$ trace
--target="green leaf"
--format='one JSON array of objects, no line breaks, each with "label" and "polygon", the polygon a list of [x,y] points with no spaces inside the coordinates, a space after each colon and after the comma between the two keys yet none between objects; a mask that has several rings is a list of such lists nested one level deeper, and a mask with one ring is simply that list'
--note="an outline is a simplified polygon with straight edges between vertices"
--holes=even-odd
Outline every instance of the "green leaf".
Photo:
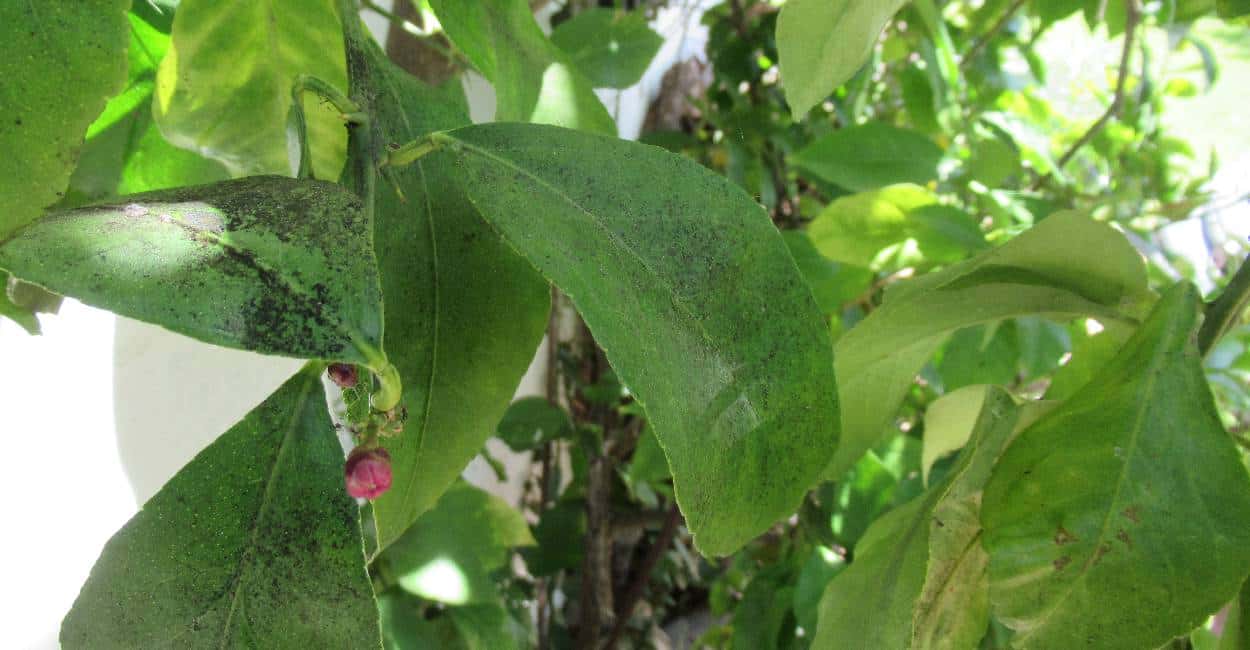
[{"label": "green leaf", "polygon": [[900,183],[924,184],[938,179],[938,165],[943,155],[942,150],[931,140],[919,132],[892,126],[883,122],[871,122],[866,124],[839,129],[813,141],[795,154],[793,161],[804,170],[825,181],[855,192],[873,190]]},{"label": "green leaf", "polygon": [[541,518],[532,531],[538,546],[522,550],[529,572],[536,576],[550,576],[562,569],[574,570],[581,566],[584,555],[583,542],[587,529],[585,503],[580,500],[570,500],[566,498],[541,514]]},{"label": "green leaf", "polygon": [[644,428],[635,447],[628,470],[630,478],[635,481],[641,481],[656,485],[672,477],[662,448],[652,428],[648,426]]},{"label": "green leaf", "polygon": [[526,628],[519,622],[500,604],[488,604],[449,608],[447,613],[463,639],[465,650],[524,650],[532,647]]},{"label": "green leaf", "polygon": [[759,205],[722,178],[695,163],[653,147],[568,130],[531,125],[479,125],[439,135],[441,158],[456,157],[458,186],[502,236],[572,298],[621,379],[644,406],[672,468],[676,495],[698,547],[706,554],[727,554],[794,510],[834,448],[838,439],[837,411],[828,330],[781,239]]},{"label": "green leaf", "polygon": [[447,36],[494,86],[496,94],[496,120],[543,123],[612,135],[616,135],[616,127],[610,115],[594,93],[592,82],[584,76],[570,56],[546,38],[536,22],[526,0],[483,0],[475,3],[459,0],[429,0]]},{"label": "green leaf", "polygon": [[1236,18],[1250,14],[1250,0],[1216,0],[1217,11],[1219,16],[1226,19]]},{"label": "green leaf", "polygon": [[848,548],[854,547],[872,523],[880,516],[894,506],[900,476],[890,470],[874,452],[868,451],[841,481],[835,484],[837,489],[837,506],[830,519],[831,527],[837,543]]},{"label": "green leaf", "polygon": [[[389,184],[379,183],[375,190],[374,242],[387,306],[385,323],[390,359],[404,380],[403,403],[410,413],[402,435],[383,441],[393,460],[393,487],[372,504],[380,548],[385,548],[436,501],[480,450],[502,416],[544,333],[549,309],[549,288],[542,278],[482,220],[476,207],[455,189],[456,170],[446,161],[425,158],[393,172],[404,199]],[[355,133],[345,182],[363,195],[368,190],[362,172],[379,159],[386,144],[411,141],[431,131],[469,123],[461,104],[392,65],[356,22],[349,25],[348,51],[353,72],[352,95],[372,116],[370,133]]]},{"label": "green leaf", "polygon": [[800,570],[794,589],[792,608],[795,614],[797,624],[809,635],[816,630],[819,604],[822,596],[830,581],[847,566],[845,562],[838,554],[823,546],[817,546]]},{"label": "green leaf", "polygon": [[807,231],[787,230],[781,233],[785,243],[812,292],[818,306],[824,314],[839,314],[844,304],[854,301],[868,289],[873,279],[873,274],[869,269],[833,261],[819,253]]},{"label": "green leaf", "polygon": [[877,520],[856,546],[853,562],[830,582],[823,596],[813,648],[851,647],[876,648],[973,647],[987,628],[988,616],[983,561],[978,561],[980,531],[976,515],[980,488],[989,477],[992,464],[1014,431],[1017,413],[1009,395],[1000,390],[988,395],[969,444],[941,484]]},{"label": "green leaf", "polygon": [[953,330],[1026,314],[1037,314],[1063,321],[1082,316],[1129,321],[1148,297],[1144,261],[1121,233],[1075,212],[1055,214],[1001,247],[943,271],[893,285],[882,305],[836,342],[835,357],[842,414],[843,441],[824,477],[839,478],[885,431],[917,372]]},{"label": "green leaf", "polygon": [[497,426],[496,433],[514,451],[524,451],[533,449],[549,441],[572,434],[573,425],[568,413],[562,409],[551,404],[545,397],[527,397],[516,401],[510,405]]},{"label": "green leaf", "polygon": [[789,0],[783,7],[777,22],[776,38],[787,100],[797,121],[802,119],[808,111],[854,75],[867,59],[874,45],[888,22],[907,0]]},{"label": "green leaf", "polygon": [[165,140],[155,123],[151,108],[157,67],[168,50],[169,36],[131,13],[130,79],[125,91],[110,101],[102,115],[89,127],[87,140],[71,179],[63,205],[72,206],[101,200],[119,195],[213,182],[230,177],[223,166],[196,153],[174,147]]},{"label": "green leaf", "polygon": [[166,54],[169,44],[169,36],[133,13],[127,13],[129,37],[127,79],[123,91],[109,100],[101,114],[89,125],[85,137],[89,140],[102,131],[108,128],[141,106],[149,104],[154,90],[157,67]]},{"label": "green leaf", "polygon": [[378,601],[384,646],[388,650],[464,650],[465,644],[458,630],[449,616],[441,615],[426,619],[427,602],[397,590],[379,595]]},{"label": "green leaf", "polygon": [[1010,322],[1000,322],[987,325],[979,325],[959,330],[950,337],[936,365],[936,369],[945,390],[950,391],[976,384],[1010,386],[1016,378],[1020,352],[1014,336],[1014,324]]},{"label": "green leaf", "polygon": [[925,483],[929,484],[930,471],[935,462],[950,453],[958,450],[966,444],[972,432],[977,419],[982,412],[986,397],[991,393],[993,387],[982,385],[974,385],[964,387],[944,395],[929,405],[924,417],[924,423],[922,473]]},{"label": "green leaf", "polygon": [[1135,331],[1134,327],[1123,323],[1108,321],[1102,324],[1103,330],[1093,334],[1089,333],[1086,324],[1079,321],[1070,328],[1075,334],[1071,352],[1072,356],[1068,363],[1060,367],[1054,374],[1046,393],[1046,398],[1052,400],[1064,400],[1075,394],[1095,376],[1122,348]]},{"label": "green leaf", "polygon": [[779,647],[783,626],[793,600],[794,588],[791,584],[790,568],[783,563],[765,569],[752,578],[734,612],[731,646],[732,650],[753,650]]},{"label": "green leaf", "polygon": [[535,541],[521,513],[502,500],[466,483],[458,483],[445,492],[433,508],[426,512],[379,557],[405,590],[425,598],[455,605],[496,601],[499,597],[491,573],[505,566],[510,548],[534,545]]},{"label": "green leaf", "polygon": [[[341,27],[334,0],[182,0],[174,16],[171,48],[158,69],[154,112],[162,133],[174,144],[221,162],[235,175],[262,174],[291,175],[293,167],[288,155],[287,124],[293,82],[299,74],[311,74],[341,89],[347,85]],[[304,98],[314,174],[321,179],[337,179],[346,154],[346,135],[341,117],[325,102],[311,95]]]},{"label": "green leaf", "polygon": [[0,266],[18,277],[83,302],[218,345],[292,357],[348,361],[376,365],[380,347],[380,297],[368,223],[355,196],[334,184],[274,177],[252,177],[215,184],[128,196],[125,201],[57,212],[30,226],[0,248]]},{"label": "green leaf", "polygon": [[318,366],[309,365],[185,466],[109,541],[61,628],[61,642],[65,648],[131,647],[242,647],[379,648],[377,613],[363,555],[358,509],[343,487],[343,454],[328,414]]},{"label": "green leaf", "polygon": [[663,38],[648,26],[645,14],[641,11],[619,12],[605,8],[589,8],[557,26],[551,36],[551,41],[568,54],[572,61],[589,79],[595,87],[623,89],[638,83],[664,42]]},{"label": "green leaf", "polygon": [[122,87],[126,79],[127,11],[129,0],[84,0],[72,2],[0,2],[0,42],[4,42],[8,55],[0,58],[0,138],[0,151],[5,152],[0,163],[0,241],[4,241],[11,233],[38,218],[44,208],[60,200],[76,161],[84,132],[105,106],[105,101]]},{"label": "green leaf", "polygon": [[934,194],[916,185],[898,184],[881,189],[840,197],[825,207],[807,228],[812,242],[820,254],[836,262],[880,270],[918,265],[957,262],[988,247],[980,228],[971,216],[954,207],[938,205]]},{"label": "green leaf", "polygon": [[1020,434],[1000,460],[985,491],[982,518],[990,561],[991,594],[996,617],[1017,631],[1013,644],[1020,648],[1095,646],[1102,648],[1154,648],[1192,629],[1236,594],[1250,568],[1250,479],[1238,453],[1219,421],[1194,342],[1200,301],[1193,287],[1184,282],[1170,290],[1121,351],[1083,389]]}]

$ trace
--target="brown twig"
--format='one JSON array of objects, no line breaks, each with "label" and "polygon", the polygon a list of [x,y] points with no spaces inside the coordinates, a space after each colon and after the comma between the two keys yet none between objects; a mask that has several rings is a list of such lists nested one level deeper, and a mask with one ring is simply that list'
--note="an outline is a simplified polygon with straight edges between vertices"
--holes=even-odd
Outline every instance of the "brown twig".
[{"label": "brown twig", "polygon": [[[1103,114],[1087,130],[1060,158],[1056,164],[1056,170],[1062,170],[1075,156],[1079,151],[1093,140],[1107,125],[1112,119],[1118,117],[1123,108],[1125,91],[1133,50],[1136,40],[1136,30],[1141,18],[1138,0],[1124,0],[1126,8],[1125,39],[1120,61],[1116,85],[1111,103]],[[1031,188],[1037,190],[1052,176],[1048,174],[1039,178]]]},{"label": "brown twig", "polygon": [[682,517],[675,502],[670,508],[663,527],[639,568],[638,572],[625,594],[616,613],[616,622],[604,647],[609,650],[614,647],[623,632],[634,609],[650,581],[652,571],[672,541]]},{"label": "brown twig", "polygon": [[990,41],[1002,31],[1018,11],[1026,4],[1028,0],[1016,0],[1012,4],[988,31],[978,38],[960,59],[960,70],[965,70],[972,60],[987,46]]}]

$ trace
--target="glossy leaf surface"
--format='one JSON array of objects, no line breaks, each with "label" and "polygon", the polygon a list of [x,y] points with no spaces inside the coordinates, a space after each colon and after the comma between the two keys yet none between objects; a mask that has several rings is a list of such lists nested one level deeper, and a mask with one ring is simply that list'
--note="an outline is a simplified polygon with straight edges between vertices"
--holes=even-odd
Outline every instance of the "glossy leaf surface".
[{"label": "glossy leaf surface", "polygon": [[[383,441],[393,460],[393,486],[372,505],[380,546],[386,547],[435,502],[480,450],[504,412],[542,336],[549,308],[549,291],[547,283],[480,218],[474,205],[455,189],[455,171],[447,161],[425,158],[393,172],[405,198],[383,180],[375,188],[375,248],[387,307],[385,324],[389,360],[398,368],[404,385],[403,403],[409,414],[403,434]],[[389,63],[379,49],[357,29],[349,44],[355,96],[373,98],[362,102],[372,115],[371,139],[376,146],[413,140],[435,129],[451,128],[469,123],[462,104],[445,91],[431,88]],[[358,150],[367,144],[354,141],[345,182],[362,192],[362,157],[379,153]]]},{"label": "glossy leaf surface", "polygon": [[42,209],[59,201],[76,162],[84,131],[104,108],[107,99],[123,87],[126,79],[127,0],[84,0],[73,2],[0,2],[0,38],[9,54],[0,58],[0,130],[0,231],[0,243],[14,231],[39,217]]},{"label": "glossy leaf surface", "polygon": [[380,642],[376,607],[364,560],[357,506],[343,488],[343,454],[329,417],[318,367],[309,365],[190,462],[109,541],[62,627],[61,642],[65,648],[138,647],[234,648],[239,647],[379,648]]},{"label": "glossy leaf surface", "polygon": [[365,362],[380,349],[380,299],[368,225],[357,197],[333,184],[276,177],[251,177],[217,184],[133,195],[121,202],[85,207],[48,215],[0,248],[0,266],[21,278],[86,303],[218,345],[292,357]]},{"label": "glossy leaf surface", "polygon": [[1019,435],[1001,459],[985,492],[982,519],[990,562],[991,593],[997,617],[1018,632],[1013,643],[1022,648],[1093,646],[1108,648],[1156,647],[1189,631],[1235,595],[1250,567],[1250,478],[1233,443],[1220,424],[1195,345],[1199,300],[1193,287],[1184,282],[1171,289],[1120,352],[1081,390]]},{"label": "glossy leaf surface", "polygon": [[787,100],[796,119],[800,119],[844,82],[851,78],[867,59],[871,50],[888,21],[907,0],[791,0],[784,5],[777,23],[777,36],[781,69]]},{"label": "glossy leaf surface", "polygon": [[434,156],[456,159],[459,187],[503,237],[571,297],[621,378],[644,406],[673,471],[677,497],[699,548],[706,554],[727,554],[793,510],[837,443],[836,405],[828,335],[812,298],[779,236],[758,205],[729,183],[691,162],[657,148],[550,127],[499,124],[468,127],[439,136],[445,151]]},{"label": "glossy leaf surface", "polygon": [[[154,111],[161,130],[172,143],[224,163],[234,175],[263,174],[291,175],[293,168],[288,154],[287,123],[293,82],[299,74],[313,75],[340,89],[347,86],[340,22],[332,0],[182,0],[175,13],[171,49],[159,67]],[[319,179],[337,179],[345,157],[346,135],[341,117],[327,104],[312,96],[304,97],[312,155],[313,171]]]}]

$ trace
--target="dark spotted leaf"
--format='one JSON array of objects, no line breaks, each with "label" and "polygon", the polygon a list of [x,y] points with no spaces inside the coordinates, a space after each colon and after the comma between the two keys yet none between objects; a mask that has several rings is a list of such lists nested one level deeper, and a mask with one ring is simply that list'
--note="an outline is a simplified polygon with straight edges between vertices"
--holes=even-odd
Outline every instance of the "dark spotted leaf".
[{"label": "dark spotted leaf", "polygon": [[690,161],[657,148],[570,130],[536,125],[496,124],[469,127],[434,136],[442,150],[432,158],[455,161],[457,187],[503,237],[573,300],[622,380],[643,405],[672,469],[677,497],[699,548],[706,554],[727,554],[794,510],[838,442],[837,404],[828,331],[806,284],[762,208],[729,182]]},{"label": "dark spotted leaf", "polygon": [[1221,426],[1194,341],[1200,304],[1195,288],[1183,282],[1166,293],[1145,323],[1088,384],[1020,434],[1000,460],[985,491],[981,515],[995,617],[1017,631],[1012,646],[1023,648],[1093,647],[1104,648],[1153,648],[1190,631],[1235,596],[1250,568],[1250,479],[1234,444]]},{"label": "dark spotted leaf", "polygon": [[380,648],[378,616],[365,564],[358,509],[343,487],[343,454],[328,414],[318,365],[310,364],[183,468],[108,543],[62,627],[61,642],[64,648],[230,648],[241,647]]},{"label": "dark spotted leaf", "polygon": [[208,185],[134,195],[109,203],[55,213],[26,228],[0,248],[0,266],[19,278],[93,305],[218,345],[292,357],[351,361],[376,366],[380,358],[380,296],[367,219],[356,196],[333,184],[276,177],[253,177]]}]

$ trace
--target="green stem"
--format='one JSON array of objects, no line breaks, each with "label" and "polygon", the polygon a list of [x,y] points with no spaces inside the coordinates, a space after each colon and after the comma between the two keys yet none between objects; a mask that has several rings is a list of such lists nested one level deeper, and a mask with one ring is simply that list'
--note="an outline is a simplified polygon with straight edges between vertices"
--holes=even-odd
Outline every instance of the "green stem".
[{"label": "green stem", "polygon": [[402,397],[402,384],[400,375],[397,368],[392,364],[383,352],[373,346],[361,343],[357,341],[355,346],[365,359],[365,364],[377,379],[378,387],[371,396],[371,404],[377,411],[389,411],[398,405]]},{"label": "green stem", "polygon": [[432,133],[422,138],[390,149],[383,165],[387,167],[401,167],[413,163],[426,155],[442,148],[449,140],[440,133]]},{"label": "green stem", "polygon": [[307,121],[303,106],[303,94],[308,91],[315,92],[335,106],[349,123],[360,124],[367,120],[367,116],[361,112],[359,106],[331,84],[312,75],[300,74],[295,80],[292,86],[292,108],[300,150],[300,156],[297,177],[303,179],[312,177],[311,154],[307,129]]},{"label": "green stem", "polygon": [[402,389],[401,378],[397,368],[387,361],[382,368],[373,368],[379,387],[371,397],[371,406],[378,411],[389,411],[398,406],[402,398]]},{"label": "green stem", "polygon": [[1244,259],[1242,264],[1220,296],[1206,307],[1205,318],[1198,335],[1199,350],[1204,357],[1210,352],[1224,335],[1237,326],[1245,310],[1250,303],[1250,263]]}]

